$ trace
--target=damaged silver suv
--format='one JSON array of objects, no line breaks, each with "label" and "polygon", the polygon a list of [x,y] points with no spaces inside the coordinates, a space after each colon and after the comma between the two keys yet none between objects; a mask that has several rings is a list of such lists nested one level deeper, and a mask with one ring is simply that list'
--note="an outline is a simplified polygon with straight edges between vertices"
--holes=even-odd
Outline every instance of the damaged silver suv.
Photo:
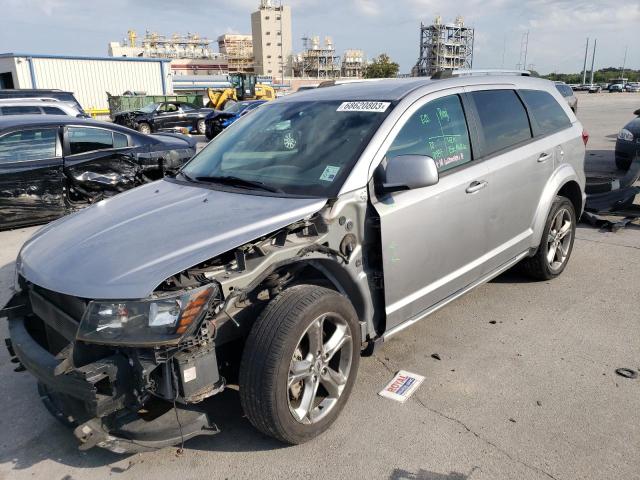
[{"label": "damaged silver suv", "polygon": [[176,175],[115,196],[42,228],[24,245],[17,260],[16,291],[3,313],[9,320],[10,350],[38,382],[41,397],[50,411],[73,426],[83,449],[97,446],[120,452],[158,448],[198,435],[216,433],[216,411],[207,410],[205,399],[236,385],[245,414],[257,429],[282,441],[297,444],[319,435],[335,421],[353,389],[360,358],[386,339],[518,263],[535,279],[550,279],[563,272],[572,251],[576,221],[583,209],[585,133],[552,82],[517,75],[478,75],[466,72],[449,79],[409,79],[345,84],[305,92],[271,102],[235,123],[200,152]]}]

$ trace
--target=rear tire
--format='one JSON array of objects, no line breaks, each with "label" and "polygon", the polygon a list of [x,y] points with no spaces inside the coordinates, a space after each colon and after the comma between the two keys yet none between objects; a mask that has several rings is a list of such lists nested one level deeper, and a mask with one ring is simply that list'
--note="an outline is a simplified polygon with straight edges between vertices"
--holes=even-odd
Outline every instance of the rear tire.
[{"label": "rear tire", "polygon": [[197,130],[200,135],[204,135],[206,132],[206,124],[204,119],[200,119],[197,123]]},{"label": "rear tire", "polygon": [[563,272],[569,260],[572,250],[575,236],[576,222],[576,214],[572,203],[566,197],[556,196],[552,204],[543,232],[542,239],[535,255],[522,261],[522,270],[533,279],[540,280],[549,280],[555,278]]},{"label": "rear tire", "polygon": [[332,425],[347,401],[356,378],[360,351],[360,330],[357,315],[351,303],[343,296],[332,290],[311,285],[298,285],[285,290],[267,305],[253,326],[245,345],[240,370],[240,398],[243,409],[252,425],[267,435],[289,444],[301,444],[319,435]]}]

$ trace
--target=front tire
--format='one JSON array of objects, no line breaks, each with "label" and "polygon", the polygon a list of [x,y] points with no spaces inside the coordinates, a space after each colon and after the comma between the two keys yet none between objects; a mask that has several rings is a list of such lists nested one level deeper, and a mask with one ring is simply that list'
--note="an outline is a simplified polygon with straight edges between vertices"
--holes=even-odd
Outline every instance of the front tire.
[{"label": "front tire", "polygon": [[151,128],[149,124],[145,122],[140,122],[137,128],[137,130],[141,133],[146,134],[150,134],[151,132]]},{"label": "front tire", "polygon": [[556,196],[552,204],[545,226],[540,244],[535,255],[522,261],[523,270],[531,277],[537,280],[550,280],[561,274],[567,265],[572,251],[575,236],[576,222],[576,215],[573,205],[566,197]]},{"label": "front tire", "polygon": [[243,410],[254,427],[268,435],[288,444],[301,444],[319,435],[331,426],[346,403],[354,384],[359,363],[360,345],[360,331],[357,315],[351,303],[343,296],[332,290],[311,285],[299,285],[285,290],[267,305],[253,326],[246,343],[240,368],[240,397]]}]

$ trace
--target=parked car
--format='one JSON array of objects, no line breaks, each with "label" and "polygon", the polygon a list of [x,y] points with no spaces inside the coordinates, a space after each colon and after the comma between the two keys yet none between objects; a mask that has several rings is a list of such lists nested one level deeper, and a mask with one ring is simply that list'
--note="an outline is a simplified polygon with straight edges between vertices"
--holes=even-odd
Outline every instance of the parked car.
[{"label": "parked car", "polygon": [[37,98],[29,99],[0,99],[0,115],[64,115],[82,118],[87,118],[88,116],[80,111],[75,107],[55,99]]},{"label": "parked car", "polygon": [[83,115],[88,116],[72,92],[65,91],[57,89],[0,89],[0,99],[26,99],[31,98],[54,99],[64,103],[73,108]]},{"label": "parked car", "polygon": [[118,193],[175,171],[195,153],[195,142],[187,137],[164,135],[145,136],[127,128],[100,121],[55,115],[22,115],[0,117],[0,230],[44,223]]},{"label": "parked car", "polygon": [[205,130],[205,135],[208,140],[210,140],[219,134],[223,130],[240,118],[254,110],[258,107],[267,102],[264,100],[253,100],[251,101],[242,101],[233,103],[223,110],[215,110],[208,115],[205,120],[206,127]]},{"label": "parked car", "polygon": [[201,134],[205,134],[205,118],[214,110],[210,108],[203,108],[189,103],[176,101],[170,101],[150,104],[138,110],[130,112],[123,112],[113,115],[113,119],[114,123],[126,126],[145,134],[166,130],[173,130],[179,128],[186,128],[193,132]]},{"label": "parked car", "polygon": [[615,149],[615,162],[618,169],[625,171],[629,169],[631,164],[637,155],[640,154],[640,108],[633,113],[637,116],[623,127],[618,134]]},{"label": "parked car", "polygon": [[316,437],[335,421],[354,387],[361,354],[369,354],[384,341],[517,263],[535,279],[550,280],[563,273],[571,254],[577,220],[583,211],[585,138],[583,128],[551,81],[513,75],[472,75],[438,80],[420,78],[380,80],[312,90],[269,102],[213,140],[174,176],[113,197],[44,228],[24,244],[17,260],[16,293],[2,313],[9,317],[10,347],[24,367],[40,381],[40,396],[57,417],[70,420],[84,449],[97,446],[120,452],[156,448],[217,430],[211,423],[225,412],[208,410],[201,400],[219,393],[228,385],[237,385],[244,414],[257,429],[286,443],[298,444]]},{"label": "parked car", "polygon": [[626,84],[625,89],[628,92],[640,92],[640,82],[630,82]]},{"label": "parked car", "polygon": [[600,93],[602,90],[602,86],[597,84],[592,84],[587,87],[588,93]]},{"label": "parked car", "polygon": [[625,86],[621,83],[613,83],[615,84],[610,84],[608,87],[608,91],[611,93],[620,92],[624,92],[625,90]]},{"label": "parked car", "polygon": [[564,98],[574,113],[577,113],[578,104],[578,100],[574,93],[572,87],[563,82],[555,82],[556,87],[560,93]]}]

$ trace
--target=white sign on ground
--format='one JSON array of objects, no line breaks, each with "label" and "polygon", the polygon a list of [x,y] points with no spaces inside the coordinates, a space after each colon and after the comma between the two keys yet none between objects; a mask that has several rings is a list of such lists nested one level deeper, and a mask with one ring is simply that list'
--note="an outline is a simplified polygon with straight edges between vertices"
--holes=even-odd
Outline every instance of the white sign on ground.
[{"label": "white sign on ground", "polygon": [[403,403],[414,393],[424,380],[426,378],[420,375],[402,370],[400,370],[383,390],[379,394],[380,396],[395,400]]}]

